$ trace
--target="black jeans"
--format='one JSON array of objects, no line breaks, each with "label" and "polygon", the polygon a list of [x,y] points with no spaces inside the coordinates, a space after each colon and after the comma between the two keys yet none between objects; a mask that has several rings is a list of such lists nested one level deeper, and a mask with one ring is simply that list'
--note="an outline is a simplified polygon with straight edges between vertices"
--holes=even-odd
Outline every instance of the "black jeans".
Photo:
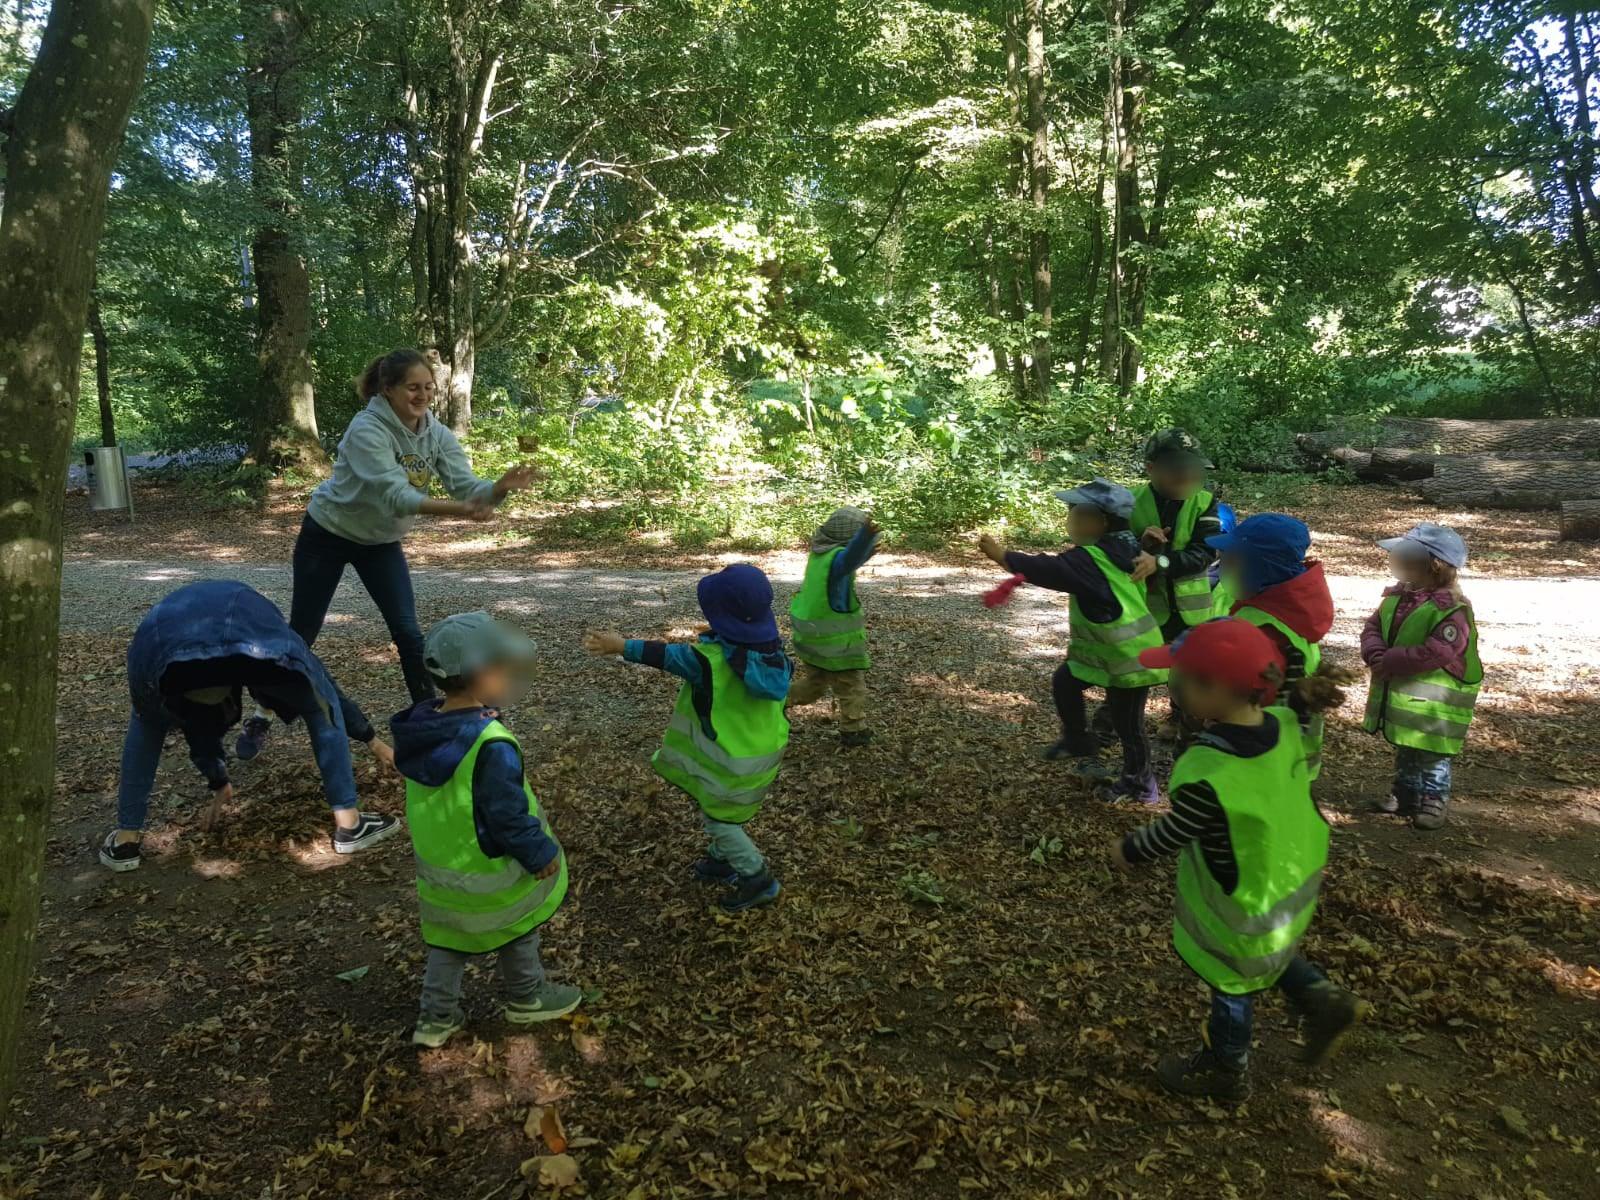
[{"label": "black jeans", "polygon": [[433,682],[424,664],[424,639],[418,621],[413,587],[402,545],[398,542],[366,546],[331,533],[306,515],[292,557],[293,589],[288,625],[310,646],[319,634],[346,566],[351,566],[379,610],[399,654],[404,678],[413,703],[435,696]]},{"label": "black jeans", "polygon": [[[1121,688],[1107,687],[1105,707],[1121,746],[1123,777],[1133,780],[1144,780],[1150,773],[1150,750],[1143,719],[1150,688]],[[1063,741],[1076,750],[1083,746],[1083,753],[1093,753],[1095,744],[1089,730],[1085,690],[1099,685],[1085,683],[1072,674],[1069,663],[1064,662],[1056,670],[1052,683],[1053,698],[1062,724]]]}]

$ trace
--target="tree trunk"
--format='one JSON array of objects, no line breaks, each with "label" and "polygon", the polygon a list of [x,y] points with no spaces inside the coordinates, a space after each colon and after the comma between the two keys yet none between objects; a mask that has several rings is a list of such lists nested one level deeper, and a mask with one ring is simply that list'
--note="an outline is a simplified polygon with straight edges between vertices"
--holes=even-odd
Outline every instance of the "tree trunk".
[{"label": "tree trunk", "polygon": [[[1438,467],[1450,468],[1452,464],[1477,461],[1485,456],[1441,454],[1428,450],[1419,450],[1378,447],[1369,454],[1370,468],[1376,476],[1396,480],[1415,480],[1433,478]],[[1551,451],[1518,451],[1491,457],[1500,461],[1576,461],[1586,458],[1586,452],[1579,450],[1555,450]],[[1328,455],[1337,460],[1339,450]]]},{"label": "tree trunk", "polygon": [[1097,161],[1095,181],[1088,208],[1088,245],[1086,253],[1084,292],[1081,302],[1074,360],[1073,392],[1079,391],[1085,382],[1090,342],[1095,322],[1099,280],[1104,267],[1105,253],[1104,211],[1105,163],[1109,134],[1107,123],[1102,119],[1100,155]]},{"label": "tree trunk", "polygon": [[94,353],[96,385],[101,431],[101,446],[117,446],[114,415],[111,400],[109,373],[109,349],[107,333],[102,319],[98,294],[91,291],[87,312],[87,321]]},{"label": "tree trunk", "polygon": [[0,1042],[0,1114],[9,1102],[22,1009],[34,953],[42,864],[55,776],[58,627],[65,471],[73,432],[88,304],[110,177],[131,106],[143,75],[155,0],[55,0],[37,54],[11,113],[11,131],[3,146],[5,201],[0,223],[0,417],[7,451],[0,455],[0,685],[0,749],[5,781],[0,794]]},{"label": "tree trunk", "polygon": [[1110,134],[1109,152],[1114,183],[1111,206],[1112,214],[1106,277],[1106,292],[1102,315],[1102,325],[1098,375],[1103,384],[1117,384],[1121,368],[1123,337],[1124,250],[1127,240],[1122,193],[1125,149],[1123,145],[1124,79],[1126,63],[1122,47],[1128,0],[1107,0],[1107,35],[1111,49],[1107,64],[1107,88],[1104,118]]},{"label": "tree trunk", "polygon": [[265,466],[292,465],[314,470],[326,469],[327,458],[319,439],[314,400],[314,369],[310,353],[311,321],[310,276],[294,230],[301,201],[299,176],[292,161],[292,144],[301,124],[301,100],[295,69],[305,33],[294,6],[273,0],[239,0],[248,64],[245,76],[246,107],[251,149],[251,185],[259,222],[252,245],[257,302],[257,396],[251,458]]},{"label": "tree trunk", "polygon": [[985,223],[983,272],[984,277],[986,310],[996,332],[991,338],[991,351],[994,373],[997,379],[1007,379],[1011,370],[1010,352],[998,333],[1003,324],[1001,269],[996,253],[993,221],[988,219]]},{"label": "tree trunk", "polygon": [[1043,0],[1023,0],[1026,29],[1026,124],[1029,135],[1029,199],[1032,212],[1030,251],[1034,327],[1033,336],[1033,380],[1037,401],[1047,402],[1050,394],[1053,365],[1052,331],[1053,306],[1048,207],[1050,176],[1049,127],[1045,111],[1046,72]]},{"label": "tree trunk", "polygon": [[1600,500],[1574,500],[1561,503],[1560,540],[1600,540]]},{"label": "tree trunk", "polygon": [[1534,507],[1557,507],[1563,499],[1600,499],[1600,462],[1553,462],[1481,457],[1464,457],[1458,460],[1436,465],[1434,478],[1422,482],[1418,488],[1427,499],[1448,502],[1460,497],[1477,497],[1514,492],[1547,494],[1553,499]]},{"label": "tree trunk", "polygon": [[1378,444],[1389,447],[1427,449],[1442,453],[1483,453],[1563,449],[1600,450],[1600,419],[1528,419],[1493,421],[1479,421],[1437,418],[1389,418],[1382,423]]}]

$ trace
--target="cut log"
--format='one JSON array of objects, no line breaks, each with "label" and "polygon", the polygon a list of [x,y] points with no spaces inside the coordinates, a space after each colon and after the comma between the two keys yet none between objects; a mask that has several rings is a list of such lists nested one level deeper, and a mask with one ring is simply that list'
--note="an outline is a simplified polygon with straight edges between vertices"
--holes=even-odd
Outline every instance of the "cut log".
[{"label": "cut log", "polygon": [[[1477,460],[1485,456],[1442,454],[1427,450],[1380,447],[1371,452],[1369,466],[1374,475],[1399,480],[1430,479],[1435,473],[1437,465],[1447,465]],[[1535,461],[1582,461],[1588,452],[1581,450],[1551,450],[1547,451],[1517,451],[1493,456],[1496,460]]]},{"label": "cut log", "polygon": [[1378,442],[1385,447],[1423,449],[1443,453],[1482,453],[1555,450],[1560,449],[1600,451],[1600,419],[1530,419],[1495,421],[1475,421],[1438,418],[1389,418],[1383,421]]},{"label": "cut log", "polygon": [[1561,504],[1560,535],[1561,540],[1600,540],[1600,500],[1568,500]]},{"label": "cut log", "polygon": [[1532,490],[1548,492],[1558,497],[1553,507],[1562,500],[1600,498],[1600,462],[1578,461],[1550,461],[1485,457],[1462,457],[1436,464],[1434,476],[1420,485],[1421,493],[1429,499],[1442,500],[1453,494],[1477,494],[1508,490]]},{"label": "cut log", "polygon": [[1556,490],[1537,488],[1506,488],[1480,492],[1446,492],[1427,498],[1434,504],[1443,509],[1493,508],[1525,511],[1558,510],[1571,496]]}]

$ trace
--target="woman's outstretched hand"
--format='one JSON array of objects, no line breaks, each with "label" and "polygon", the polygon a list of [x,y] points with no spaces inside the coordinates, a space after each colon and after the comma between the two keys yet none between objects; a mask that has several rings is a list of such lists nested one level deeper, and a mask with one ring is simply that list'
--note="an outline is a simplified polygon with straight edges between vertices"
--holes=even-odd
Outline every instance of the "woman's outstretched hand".
[{"label": "woman's outstretched hand", "polygon": [[591,630],[584,635],[583,646],[590,654],[600,656],[621,655],[625,648],[625,640],[619,633]]},{"label": "woman's outstretched hand", "polygon": [[539,476],[537,468],[530,464],[519,464],[506,471],[495,484],[494,493],[496,500],[502,499],[511,492],[528,489]]}]

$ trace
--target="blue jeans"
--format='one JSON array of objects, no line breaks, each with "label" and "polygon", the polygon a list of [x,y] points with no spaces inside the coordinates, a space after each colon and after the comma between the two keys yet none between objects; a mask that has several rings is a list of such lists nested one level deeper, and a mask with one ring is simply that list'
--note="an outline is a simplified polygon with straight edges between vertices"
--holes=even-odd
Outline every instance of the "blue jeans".
[{"label": "blue jeans", "polygon": [[[1239,1069],[1246,1067],[1252,1036],[1254,994],[1232,995],[1213,989],[1211,1011],[1207,1027],[1207,1041],[1213,1052],[1225,1062]],[[1275,985],[1291,1000],[1299,1000],[1314,986],[1326,980],[1322,971],[1300,956],[1296,955]]]},{"label": "blue jeans", "polygon": [[1409,793],[1410,800],[1423,793],[1449,797],[1452,789],[1452,757],[1410,747],[1396,747],[1393,789],[1398,797]]},{"label": "blue jeans", "polygon": [[310,646],[319,634],[346,567],[351,566],[379,610],[399,654],[406,685],[413,703],[435,696],[434,684],[424,664],[424,639],[418,620],[409,568],[400,541],[367,546],[323,530],[308,514],[304,519],[292,556],[293,590],[288,625]]},{"label": "blue jeans", "polygon": [[[118,829],[132,832],[144,829],[149,799],[166,735],[173,725],[166,720],[143,717],[136,709],[131,715],[122,753],[118,801]],[[356,808],[357,794],[343,714],[337,707],[326,713],[314,703],[300,713],[312,741],[313,750],[330,808],[336,810]],[[228,781],[220,739],[201,740],[188,736],[191,759],[211,784],[219,785]]]}]

